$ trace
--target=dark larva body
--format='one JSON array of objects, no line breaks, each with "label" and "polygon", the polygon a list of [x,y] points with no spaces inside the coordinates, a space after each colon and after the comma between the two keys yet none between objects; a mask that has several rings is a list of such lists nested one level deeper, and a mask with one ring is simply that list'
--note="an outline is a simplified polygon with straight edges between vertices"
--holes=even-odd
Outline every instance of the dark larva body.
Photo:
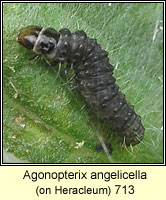
[{"label": "dark larva body", "polygon": [[[89,108],[96,114],[99,119],[110,126],[110,128],[118,132],[123,139],[124,144],[129,145],[136,145],[143,139],[144,135],[144,128],[141,122],[140,116],[136,114],[132,105],[128,104],[126,100],[124,95],[119,91],[119,87],[115,84],[116,80],[113,76],[113,68],[111,64],[109,64],[108,53],[102,49],[95,39],[88,38],[84,31],[77,31],[72,33],[67,29],[61,29],[58,33],[53,29],[43,29],[38,27],[35,29],[42,30],[38,33],[37,38],[33,45],[33,51],[38,54],[44,56],[53,63],[64,62],[73,64],[73,68],[75,72],[76,83],[81,94],[85,99],[85,101]],[[28,27],[21,29],[21,30],[18,36],[18,40],[21,45],[26,46],[26,42],[21,33],[27,29],[28,31]],[[44,36],[49,37],[49,39],[53,38],[56,42],[53,42],[54,47],[52,49],[51,44],[46,46],[47,40],[43,38]],[[30,32],[30,36],[33,34],[34,30]],[[46,48],[46,52],[42,51]]]}]

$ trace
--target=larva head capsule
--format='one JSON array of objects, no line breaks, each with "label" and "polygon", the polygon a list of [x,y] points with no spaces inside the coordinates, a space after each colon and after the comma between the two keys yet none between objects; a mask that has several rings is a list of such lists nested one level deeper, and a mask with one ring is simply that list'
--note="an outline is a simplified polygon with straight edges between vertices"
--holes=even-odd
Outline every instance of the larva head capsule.
[{"label": "larva head capsule", "polygon": [[42,29],[42,27],[36,26],[35,26],[31,25],[33,26],[28,26],[23,28],[19,31],[18,38],[18,42],[23,46],[28,49],[31,49],[32,50],[35,44],[40,32]]},{"label": "larva head capsule", "polygon": [[28,26],[21,29],[18,35],[18,42],[23,46],[28,49],[29,49],[33,50],[36,54],[41,55],[47,55],[51,53],[52,51],[56,46],[60,35],[55,29],[49,28],[44,29],[44,28],[37,26],[36,26],[30,25],[32,26]]}]

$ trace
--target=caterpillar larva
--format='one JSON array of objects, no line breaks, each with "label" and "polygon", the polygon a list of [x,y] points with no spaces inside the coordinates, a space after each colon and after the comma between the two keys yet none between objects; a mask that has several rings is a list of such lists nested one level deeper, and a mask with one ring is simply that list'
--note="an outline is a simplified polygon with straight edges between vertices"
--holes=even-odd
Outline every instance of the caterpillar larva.
[{"label": "caterpillar larva", "polygon": [[110,128],[118,132],[123,139],[123,142],[127,145],[136,145],[143,139],[145,130],[141,122],[141,117],[135,113],[133,106],[127,103],[124,95],[119,91],[119,87],[115,84],[116,80],[113,76],[113,66],[109,62],[108,53],[101,49],[100,45],[96,41],[96,39],[88,38],[85,32],[81,30],[72,33],[67,29],[61,29],[58,33],[55,29],[49,28],[44,29],[44,28],[37,26],[29,26],[21,29],[18,35],[18,42],[23,46],[34,51],[39,56],[43,56],[53,64],[56,64],[60,62],[67,62],[68,64],[72,64],[75,74],[76,83],[81,94],[85,98],[85,102],[89,107],[97,116],[102,121],[110,126]]}]

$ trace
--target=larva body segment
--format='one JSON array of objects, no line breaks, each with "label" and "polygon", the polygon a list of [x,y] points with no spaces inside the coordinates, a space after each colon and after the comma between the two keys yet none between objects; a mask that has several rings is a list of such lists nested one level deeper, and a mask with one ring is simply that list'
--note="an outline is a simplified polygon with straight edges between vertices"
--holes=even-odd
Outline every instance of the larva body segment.
[{"label": "larva body segment", "polygon": [[[85,99],[86,103],[92,111],[96,113],[97,117],[106,123],[110,125],[110,127],[118,132],[124,140],[126,145],[134,145],[138,143],[143,139],[144,133],[144,128],[141,122],[141,118],[135,112],[133,106],[127,103],[124,95],[119,91],[119,87],[115,83],[116,79],[112,76],[113,72],[113,67],[109,64],[108,53],[102,50],[97,43],[95,39],[90,39],[82,32],[76,32],[73,34],[71,34],[70,47],[70,54],[69,61],[75,65],[73,65],[76,77],[75,77],[79,90],[81,94]],[[63,51],[60,47],[58,51]]]},{"label": "larva body segment", "polygon": [[[56,42],[54,42],[54,47],[51,52],[47,45],[47,48],[46,48],[49,53],[45,53],[44,56],[49,60],[54,63],[63,62],[72,63],[75,74],[75,78],[79,91],[84,98],[86,103],[90,109],[94,112],[101,121],[109,125],[111,129],[117,131],[122,138],[124,143],[128,146],[129,145],[136,145],[143,139],[144,135],[144,128],[141,122],[141,117],[135,113],[133,106],[127,103],[125,96],[119,90],[119,88],[116,84],[116,80],[113,76],[113,66],[109,64],[108,53],[102,49],[95,39],[88,38],[84,31],[77,31],[72,33],[67,29],[61,29],[59,32],[59,36],[56,31]],[[45,48],[41,45],[43,44],[42,37],[48,29],[44,29],[46,30],[39,34],[39,38],[34,46],[33,51],[37,52],[38,54],[42,54],[41,49]]]}]

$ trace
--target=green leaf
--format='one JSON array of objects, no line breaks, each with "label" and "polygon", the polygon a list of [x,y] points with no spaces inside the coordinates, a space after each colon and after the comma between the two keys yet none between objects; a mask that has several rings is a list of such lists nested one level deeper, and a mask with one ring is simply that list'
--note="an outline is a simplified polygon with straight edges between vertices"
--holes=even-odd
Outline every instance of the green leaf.
[{"label": "green leaf", "polygon": [[[163,77],[163,35],[162,26],[163,12],[162,3],[112,3],[110,7],[108,3],[3,3],[3,74],[3,147],[6,152],[11,153],[19,159],[26,160],[33,163],[163,163],[163,133],[162,129],[163,107]],[[66,65],[53,68],[46,66],[45,60],[28,61],[33,54],[19,45],[16,40],[19,29],[28,25],[36,25],[44,27],[51,27],[57,30],[65,27],[73,31],[80,29],[84,30],[89,37],[96,38],[101,47],[109,52],[110,63],[115,66],[114,75],[117,79],[117,83],[129,102],[134,106],[136,111],[141,117],[146,130],[144,140],[138,145],[132,148],[124,148],[118,135],[99,122],[94,114],[84,105],[84,101],[76,89],[74,89],[73,71],[71,70],[66,76],[62,73]],[[113,147],[113,154],[109,156],[107,150],[99,153],[96,150],[96,146],[105,141],[110,141]]]}]

